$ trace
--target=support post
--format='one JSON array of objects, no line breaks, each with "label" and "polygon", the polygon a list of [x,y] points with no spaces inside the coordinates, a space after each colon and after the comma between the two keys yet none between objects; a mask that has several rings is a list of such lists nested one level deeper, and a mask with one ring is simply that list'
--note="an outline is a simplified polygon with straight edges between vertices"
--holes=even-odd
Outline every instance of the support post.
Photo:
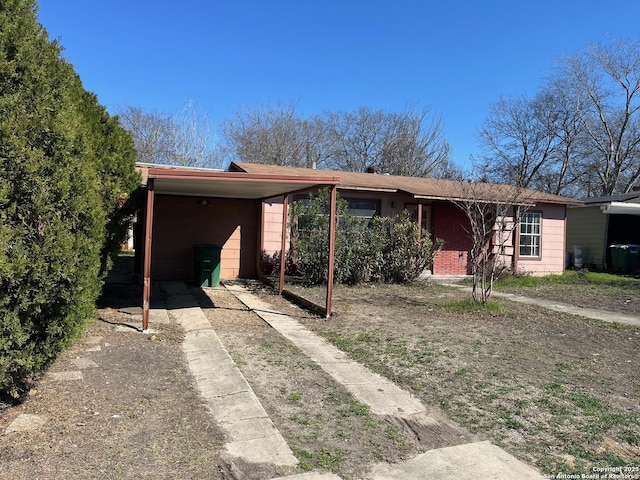
[{"label": "support post", "polygon": [[328,319],[332,311],[332,298],[334,274],[335,241],[336,221],[337,209],[336,205],[337,199],[337,185],[332,185],[331,190],[330,204],[329,241],[327,286],[326,299],[326,315]]},{"label": "support post", "polygon": [[285,277],[286,259],[286,250],[287,230],[288,210],[288,206],[289,198],[286,194],[283,199],[283,206],[282,229],[281,247],[280,266],[279,289],[279,294],[283,294]]},{"label": "support post", "polygon": [[265,219],[265,202],[264,200],[260,202],[260,219],[258,223],[258,239],[257,243],[258,247],[256,254],[256,275],[258,279],[263,280],[263,272],[262,268],[263,254],[265,252],[264,245]]},{"label": "support post", "polygon": [[422,227],[423,209],[423,205],[419,202],[418,201],[417,208],[417,220],[419,229],[418,234],[418,240],[420,244],[422,241]]},{"label": "support post", "polygon": [[147,182],[147,194],[145,216],[144,246],[143,279],[143,331],[147,331],[149,322],[149,314],[151,287],[150,273],[151,265],[152,231],[153,226],[154,200],[155,193],[154,188],[154,178],[149,178]]}]

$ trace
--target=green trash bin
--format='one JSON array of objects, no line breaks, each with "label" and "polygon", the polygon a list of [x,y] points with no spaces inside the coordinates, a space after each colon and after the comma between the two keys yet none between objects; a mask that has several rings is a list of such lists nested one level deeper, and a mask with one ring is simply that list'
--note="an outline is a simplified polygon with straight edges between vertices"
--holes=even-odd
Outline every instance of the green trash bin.
[{"label": "green trash bin", "polygon": [[611,266],[614,270],[618,270],[623,268],[623,256],[624,254],[622,246],[623,245],[617,244],[610,245],[611,257]]},{"label": "green trash bin", "polygon": [[635,272],[638,260],[638,256],[640,252],[640,246],[638,245],[626,244],[628,245],[623,245],[623,270],[631,272]]},{"label": "green trash bin", "polygon": [[199,244],[194,246],[194,271],[195,283],[199,286],[204,286],[213,287],[219,285],[220,277],[220,259],[221,247],[216,245]]}]

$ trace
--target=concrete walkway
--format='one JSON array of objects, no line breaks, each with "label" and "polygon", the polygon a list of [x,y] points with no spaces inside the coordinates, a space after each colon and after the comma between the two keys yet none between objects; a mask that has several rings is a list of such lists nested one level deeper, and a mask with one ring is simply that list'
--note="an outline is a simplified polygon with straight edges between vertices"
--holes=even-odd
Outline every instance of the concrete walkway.
[{"label": "concrete walkway", "polygon": [[236,297],[288,340],[302,350],[305,354],[338,382],[343,385],[360,401],[370,406],[372,413],[379,415],[409,416],[415,414],[426,412],[426,408],[418,399],[388,380],[348,358],[345,353],[333,346],[289,316],[276,311],[267,303],[261,300],[242,285],[236,284],[227,287]]},{"label": "concrete walkway", "polygon": [[492,295],[510,300],[515,302],[538,306],[549,310],[577,315],[582,317],[599,320],[611,323],[620,323],[640,327],[640,318],[633,316],[612,312],[601,310],[580,307],[559,302],[552,301],[544,299],[529,297],[494,291]]},{"label": "concrete walkway", "polygon": [[[494,290],[492,296],[503,298],[516,302],[530,305],[534,305],[549,310],[576,315],[586,318],[594,319],[611,323],[620,323],[640,327],[640,317],[634,316],[608,311],[596,309],[586,308],[542,298],[536,298],[502,292]],[[452,282],[453,278],[445,279],[432,280],[436,283],[465,290],[471,292],[471,288]]]},{"label": "concrete walkway", "polygon": [[[427,409],[417,398],[386,379],[352,360],[339,350],[289,316],[273,309],[271,305],[261,300],[240,283],[226,286],[239,300],[300,349],[339,383],[345,386],[359,401],[369,405],[373,414],[393,416],[406,419],[420,417],[422,425],[435,427],[437,420],[429,417]],[[366,478],[373,480],[398,479],[421,479],[454,480],[465,479],[484,480],[539,479],[543,478],[537,471],[518,460],[500,448],[487,442],[479,442],[432,450],[403,463],[392,465],[385,463],[374,466]],[[340,478],[333,475],[307,474],[285,477],[291,480],[315,480]]]},{"label": "concrete walkway", "polygon": [[225,431],[227,440],[224,447],[230,456],[252,463],[268,463],[280,466],[295,466],[298,462],[282,436],[274,425],[246,380],[238,369],[193,296],[184,283],[166,283],[161,286],[167,298],[168,309],[185,331],[183,350],[187,358],[189,368],[196,381],[197,386],[212,415]]}]

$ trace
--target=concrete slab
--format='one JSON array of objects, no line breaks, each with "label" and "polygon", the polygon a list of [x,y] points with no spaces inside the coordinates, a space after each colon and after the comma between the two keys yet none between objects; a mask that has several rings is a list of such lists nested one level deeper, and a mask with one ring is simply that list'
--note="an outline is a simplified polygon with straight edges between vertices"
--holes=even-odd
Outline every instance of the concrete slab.
[{"label": "concrete slab", "polygon": [[186,293],[169,297],[167,303],[168,308],[172,310],[176,309],[199,308],[199,305],[191,293],[187,292]]},{"label": "concrete slab", "polygon": [[429,451],[401,464],[391,464],[383,463],[375,466],[364,477],[371,480],[391,480],[395,479],[412,480],[434,479],[443,480],[540,480],[544,478],[540,473],[520,461],[500,448],[488,442],[479,442],[433,450]]},{"label": "concrete slab", "polygon": [[[419,421],[421,428],[436,430],[448,427],[449,420],[438,420],[430,416],[421,401],[392,382],[349,359],[336,348],[291,318],[287,319],[280,314],[275,313],[240,284],[229,289],[238,299],[312,359],[338,382],[342,384],[360,401],[368,405],[374,414],[390,416],[399,419]],[[541,479],[541,475],[500,448],[488,442],[481,442],[433,450],[401,464],[381,464],[374,466],[366,478],[372,480],[395,479],[482,480]],[[300,476],[281,477],[287,479],[334,479],[340,477],[311,473]]]},{"label": "concrete slab", "polygon": [[40,415],[30,414],[19,414],[14,420],[5,430],[5,434],[17,432],[24,432],[36,430],[42,426],[46,421],[46,417]]},{"label": "concrete slab", "polygon": [[114,331],[118,332],[131,333],[151,334],[155,334],[160,333],[156,329],[149,328],[146,330],[142,330],[141,320],[137,322],[126,322],[118,324],[114,327]]},{"label": "concrete slab", "polygon": [[[586,308],[545,299],[529,297],[502,292],[498,292],[494,290],[492,294],[493,296],[507,299],[516,302],[526,304],[533,305],[553,311],[581,316],[581,317],[594,319],[611,323],[620,323],[640,327],[640,317],[628,315],[596,309]],[[471,291],[469,287],[463,286],[453,283],[442,282],[448,286],[460,288]]]},{"label": "concrete slab", "polygon": [[54,381],[74,381],[83,379],[83,373],[79,370],[72,370],[74,371],[52,372],[47,375]]},{"label": "concrete slab", "polygon": [[[310,359],[319,364],[321,363],[325,364],[345,362],[345,361],[350,362],[349,357],[342,351],[336,348],[328,349],[325,345],[310,341],[304,348],[304,352]],[[302,347],[290,337],[284,337],[295,344],[302,350]]]},{"label": "concrete slab", "polygon": [[379,415],[389,415],[403,417],[425,412],[425,406],[416,398],[389,381],[380,383],[358,384],[346,385],[347,389],[358,399],[362,402],[370,406],[372,413]]},{"label": "concrete slab", "polygon": [[251,418],[238,421],[222,423],[223,428],[227,431],[228,438],[231,442],[244,441],[270,437],[277,434],[277,430],[271,419],[265,416],[260,418]]},{"label": "concrete slab", "polygon": [[380,376],[369,370],[365,367],[352,361],[345,360],[341,362],[327,362],[324,367],[329,374],[339,383],[346,385],[358,385],[373,384],[378,385],[385,384],[388,382]]},{"label": "concrete slab", "polygon": [[493,295],[511,300],[520,303],[535,305],[549,310],[572,314],[587,318],[599,320],[611,323],[620,323],[640,327],[640,318],[628,315],[600,310],[580,307],[547,300],[498,292],[494,292]]},{"label": "concrete slab", "polygon": [[207,405],[216,419],[221,422],[230,423],[250,419],[260,418],[267,415],[261,404],[253,393],[248,391],[245,391],[218,397],[213,397],[207,400]]},{"label": "concrete slab", "polygon": [[72,363],[79,369],[94,368],[98,367],[98,364],[92,360],[84,357],[79,357],[71,360]]},{"label": "concrete slab", "polygon": [[186,288],[175,284],[169,284],[164,291],[168,295],[167,302],[170,312],[186,332],[183,341],[183,348],[189,367],[199,391],[214,418],[220,423],[227,435],[228,441],[225,445],[225,450],[231,455],[253,463],[270,463],[275,465],[290,466],[297,465],[297,460],[283,438],[277,430],[248,383],[235,364],[206,317],[200,308],[192,306],[196,301]]},{"label": "concrete slab", "polygon": [[307,473],[301,474],[283,477],[279,477],[272,480],[342,480],[342,478],[332,473],[309,472]]},{"label": "concrete slab", "polygon": [[204,329],[211,329],[211,325],[206,318],[199,307],[192,307],[188,308],[180,308],[170,309],[171,314],[186,332]]},{"label": "concrete slab", "polygon": [[141,307],[137,306],[131,306],[129,307],[125,307],[118,310],[118,312],[130,315],[142,315],[143,311]]},{"label": "concrete slab", "polygon": [[178,295],[185,294],[189,293],[189,289],[184,282],[177,281],[173,282],[160,282],[159,285],[160,291],[165,295],[169,297],[177,296]]},{"label": "concrete slab", "polygon": [[267,462],[282,466],[294,466],[298,464],[298,460],[293,454],[280,434],[270,436],[246,441],[233,442],[225,444],[225,450],[233,456],[240,457],[248,462],[255,463],[263,463]]},{"label": "concrete slab", "polygon": [[87,344],[92,344],[94,345],[102,342],[104,338],[103,336],[90,336],[85,339],[85,340]]},{"label": "concrete slab", "polygon": [[198,364],[189,363],[198,370],[193,374],[196,380],[201,394],[204,398],[209,398],[251,391],[250,387],[246,380],[243,376],[236,373],[225,375],[219,375],[217,368],[211,368],[201,369]]},{"label": "concrete slab", "polygon": [[149,322],[155,324],[166,324],[170,323],[170,318],[169,318],[167,310],[158,308],[159,309],[150,309],[149,314]]},{"label": "concrete slab", "polygon": [[100,352],[102,347],[99,345],[93,345],[95,346],[91,346],[84,349],[86,353],[87,352]]}]

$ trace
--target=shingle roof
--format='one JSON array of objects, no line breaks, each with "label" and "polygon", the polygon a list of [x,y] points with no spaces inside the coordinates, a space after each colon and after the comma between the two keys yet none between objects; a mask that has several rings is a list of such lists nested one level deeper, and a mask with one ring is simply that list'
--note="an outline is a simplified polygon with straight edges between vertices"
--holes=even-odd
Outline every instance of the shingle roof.
[{"label": "shingle roof", "polygon": [[514,203],[528,204],[545,203],[558,204],[581,205],[581,201],[528,189],[518,189],[514,186],[499,184],[463,182],[419,177],[410,177],[365,173],[321,170],[249,163],[239,162],[233,162],[229,169],[233,171],[239,171],[251,173],[285,175],[324,176],[331,175],[339,178],[340,182],[338,188],[342,190],[361,190],[397,193],[405,193],[414,197],[423,199],[460,200],[475,198],[486,201],[515,201]]},{"label": "shingle roof", "polygon": [[585,198],[581,200],[586,204],[603,204],[613,202],[640,203],[640,192],[638,191],[628,193],[613,195],[596,197]]}]

